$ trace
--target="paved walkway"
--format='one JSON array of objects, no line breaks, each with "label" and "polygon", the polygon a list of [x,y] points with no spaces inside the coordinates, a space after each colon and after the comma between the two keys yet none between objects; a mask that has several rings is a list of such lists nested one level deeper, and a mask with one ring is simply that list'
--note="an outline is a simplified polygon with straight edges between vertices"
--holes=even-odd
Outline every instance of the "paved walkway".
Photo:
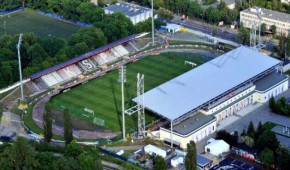
[{"label": "paved walkway", "polygon": [[143,145],[135,145],[131,146],[120,146],[108,147],[105,149],[112,151],[128,150],[138,150],[143,148],[145,146]]}]

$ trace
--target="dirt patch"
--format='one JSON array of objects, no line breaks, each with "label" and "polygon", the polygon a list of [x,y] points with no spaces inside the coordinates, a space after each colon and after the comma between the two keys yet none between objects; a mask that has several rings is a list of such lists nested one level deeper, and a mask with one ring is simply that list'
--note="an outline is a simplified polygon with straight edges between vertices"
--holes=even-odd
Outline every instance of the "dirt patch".
[{"label": "dirt patch", "polygon": [[[72,124],[73,129],[80,130],[96,131],[95,130],[106,132],[112,132],[111,130],[107,129],[104,128],[96,125],[90,122],[82,120],[77,117],[71,114]],[[63,126],[64,121],[63,120],[63,113],[61,111],[57,110],[52,110],[52,113],[54,117],[55,122],[53,123],[57,125]]]}]

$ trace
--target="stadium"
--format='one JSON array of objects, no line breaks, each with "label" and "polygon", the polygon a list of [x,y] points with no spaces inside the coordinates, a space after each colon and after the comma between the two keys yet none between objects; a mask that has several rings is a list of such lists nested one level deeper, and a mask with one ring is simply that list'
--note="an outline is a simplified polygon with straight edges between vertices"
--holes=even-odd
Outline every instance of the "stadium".
[{"label": "stadium", "polygon": [[[232,115],[242,109],[256,102],[264,103],[272,96],[276,96],[288,89],[288,76],[282,74],[277,71],[281,68],[281,61],[277,60],[262,53],[253,50],[247,47],[241,46],[214,59],[173,79],[143,94],[144,100],[144,108],[153,112],[169,120],[167,124],[152,132],[153,135],[166,143],[170,143],[182,148],[186,148],[186,145],[192,140],[197,142],[216,131],[218,122]],[[136,98],[132,100],[136,101]]]},{"label": "stadium", "polygon": [[[205,63],[205,60],[195,59],[190,61],[198,64],[196,68],[185,68],[170,75],[176,67],[170,63],[163,63],[169,70],[164,70],[166,79],[153,84],[148,88],[144,94],[144,103],[143,107],[151,114],[146,114],[146,119],[154,120],[151,117],[160,117],[165,119],[163,124],[150,133],[156,138],[175,146],[186,148],[186,144],[191,140],[197,142],[216,131],[217,123],[244,108],[256,102],[262,103],[268,101],[271,96],[275,96],[288,89],[288,77],[278,72],[282,62],[244,46],[241,46],[233,50]],[[131,35],[115,42],[109,44],[50,68],[29,76],[28,86],[35,92],[40,92],[49,89],[57,89],[62,93],[76,93],[73,95],[67,95],[66,100],[70,100],[81,103],[81,100],[73,97],[87,97],[78,95],[83,92],[75,92],[67,91],[74,87],[86,89],[89,85],[83,84],[90,80],[96,81],[106,76],[103,76],[119,67],[120,61],[125,61],[125,63],[130,63],[135,60],[128,56],[136,55],[141,48],[136,39],[144,35]],[[149,60],[138,63],[131,64],[136,67],[133,76],[140,71],[140,67],[146,63],[154,67],[154,62],[161,62],[161,60],[155,58],[145,57]],[[105,124],[114,131],[119,131],[122,129],[113,127],[119,121],[112,118],[110,124],[104,123],[102,119],[92,121],[101,127]],[[136,121],[130,117],[126,114],[126,130],[128,124],[137,126]],[[41,114],[33,116],[34,121],[41,127],[42,118]],[[84,109],[91,114],[100,115],[89,108]],[[104,90],[100,97],[112,94]],[[126,99],[135,102],[138,100],[133,96]],[[129,86],[129,91],[135,90],[137,88]],[[189,58],[178,61],[181,63],[186,62]],[[82,98],[85,102],[90,103],[89,99]],[[81,115],[87,116],[88,120],[92,118],[91,115]],[[60,107],[67,107],[64,102]],[[58,92],[56,98],[61,98]],[[154,76],[150,81],[157,79]],[[109,111],[106,115],[110,117]],[[104,106],[108,108],[108,103]],[[99,103],[100,108],[103,104]],[[150,73],[156,76],[156,73]]]}]

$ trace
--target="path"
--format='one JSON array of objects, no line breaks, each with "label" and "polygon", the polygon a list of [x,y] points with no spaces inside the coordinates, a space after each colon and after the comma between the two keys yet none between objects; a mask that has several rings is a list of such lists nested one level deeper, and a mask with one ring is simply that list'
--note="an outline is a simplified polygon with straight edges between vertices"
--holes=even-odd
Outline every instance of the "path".
[{"label": "path", "polygon": [[143,145],[135,145],[131,146],[118,146],[108,147],[105,149],[112,151],[128,150],[138,150],[143,148],[145,146]]},{"label": "path", "polygon": [[112,163],[105,161],[101,160],[103,161],[101,161],[102,165],[110,167],[115,169],[122,170],[124,169],[122,166]]}]

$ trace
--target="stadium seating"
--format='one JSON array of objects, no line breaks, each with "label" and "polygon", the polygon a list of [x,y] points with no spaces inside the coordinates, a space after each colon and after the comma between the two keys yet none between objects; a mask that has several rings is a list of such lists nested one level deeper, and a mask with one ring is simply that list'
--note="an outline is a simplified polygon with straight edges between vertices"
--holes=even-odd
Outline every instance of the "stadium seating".
[{"label": "stadium seating", "polygon": [[37,89],[43,90],[48,88],[48,87],[45,83],[41,78],[37,78],[39,79],[34,80],[34,84],[39,88]]},{"label": "stadium seating", "polygon": [[41,90],[34,82],[35,81],[29,81],[27,84],[29,87],[33,92],[37,92]]},{"label": "stadium seating", "polygon": [[65,80],[67,80],[83,73],[81,71],[74,63],[73,65],[71,65],[62,69],[57,71],[58,74]]},{"label": "stadium seating", "polygon": [[126,43],[125,45],[124,43],[124,48],[126,48],[129,53],[133,53],[136,52],[135,48],[133,47],[131,47],[133,46],[128,43]]},{"label": "stadium seating", "polygon": [[130,53],[121,45],[119,45],[113,48],[122,56],[128,55]]},{"label": "stadium seating", "polygon": [[84,72],[91,71],[95,69],[96,69],[96,68],[95,64],[88,59],[84,59],[86,60],[83,60],[77,63],[77,64]]},{"label": "stadium seating", "polygon": [[114,56],[118,58],[122,56],[113,48],[111,48],[110,51]]},{"label": "stadium seating", "polygon": [[52,73],[45,75],[40,78],[45,82],[47,86],[52,86],[58,83],[57,79],[53,77],[55,76],[52,75]]}]

